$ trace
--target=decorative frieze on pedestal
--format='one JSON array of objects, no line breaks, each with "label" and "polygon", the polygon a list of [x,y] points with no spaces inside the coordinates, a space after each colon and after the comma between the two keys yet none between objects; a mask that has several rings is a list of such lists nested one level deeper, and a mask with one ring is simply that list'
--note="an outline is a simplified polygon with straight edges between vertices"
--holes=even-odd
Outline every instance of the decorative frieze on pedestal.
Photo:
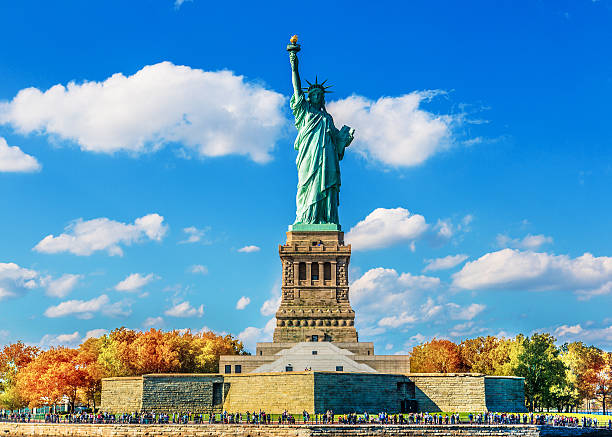
[{"label": "decorative frieze on pedestal", "polygon": [[336,230],[292,230],[287,233],[287,243],[278,247],[282,265],[282,297],[280,306],[276,314],[277,324],[273,338],[274,342],[329,341],[343,343],[358,342],[358,337],[354,324],[355,314],[349,303],[348,268],[352,247],[344,245],[344,233]]}]

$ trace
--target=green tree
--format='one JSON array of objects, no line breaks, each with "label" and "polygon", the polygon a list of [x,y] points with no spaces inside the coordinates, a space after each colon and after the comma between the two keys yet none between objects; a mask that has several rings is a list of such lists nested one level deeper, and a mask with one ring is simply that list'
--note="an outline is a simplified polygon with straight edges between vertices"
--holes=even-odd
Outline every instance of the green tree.
[{"label": "green tree", "polygon": [[518,365],[516,369],[516,375],[525,378],[525,393],[527,406],[532,411],[537,408],[556,406],[557,400],[552,389],[555,385],[560,387],[564,384],[566,367],[559,357],[560,352],[555,343],[556,339],[548,333],[535,333],[530,337],[526,337],[523,341],[523,350],[518,357]]}]

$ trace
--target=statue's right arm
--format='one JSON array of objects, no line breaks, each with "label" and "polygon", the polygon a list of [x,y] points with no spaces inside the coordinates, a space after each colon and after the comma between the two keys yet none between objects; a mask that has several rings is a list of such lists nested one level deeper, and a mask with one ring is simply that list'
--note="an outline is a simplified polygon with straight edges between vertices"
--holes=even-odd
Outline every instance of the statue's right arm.
[{"label": "statue's right arm", "polygon": [[298,67],[298,60],[296,52],[290,52],[290,59],[292,74],[292,81],[294,90],[294,94],[297,99],[302,92],[301,87],[301,81],[299,76]]}]

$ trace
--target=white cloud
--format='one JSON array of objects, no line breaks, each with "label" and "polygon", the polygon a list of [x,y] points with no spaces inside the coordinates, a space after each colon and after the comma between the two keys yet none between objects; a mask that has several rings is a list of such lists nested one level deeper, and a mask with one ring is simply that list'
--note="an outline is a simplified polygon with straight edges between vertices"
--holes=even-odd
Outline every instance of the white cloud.
[{"label": "white cloud", "polygon": [[270,298],[265,301],[262,305],[260,309],[260,313],[264,316],[270,316],[275,314],[279,307],[281,302],[281,296],[280,281],[275,283],[271,290],[270,294]]},{"label": "white cloud", "polygon": [[353,148],[368,159],[378,161],[394,167],[411,166],[419,165],[435,154],[449,147],[452,143],[452,127],[459,122],[461,118],[448,115],[436,115],[420,108],[421,103],[443,93],[439,91],[422,91],[403,95],[398,97],[383,97],[375,101],[356,95],[329,103],[328,108],[338,126],[346,124],[356,128],[356,137]]},{"label": "white cloud", "polygon": [[451,319],[460,320],[471,320],[483,311],[485,310],[486,306],[482,304],[473,303],[466,307],[462,307],[454,303],[448,303],[447,308],[449,309],[450,317]]},{"label": "white cloud", "polygon": [[54,318],[62,317],[74,314],[81,319],[91,319],[95,313],[100,313],[107,316],[112,316],[129,315],[131,312],[130,303],[126,301],[120,301],[115,303],[111,303],[107,295],[103,294],[98,297],[87,301],[81,300],[71,300],[63,302],[56,306],[49,307],[44,313],[45,317]]},{"label": "white cloud", "polygon": [[24,294],[28,291],[39,286],[38,272],[29,269],[23,268],[14,263],[0,263],[0,300],[10,297],[16,297]]},{"label": "white cloud", "polygon": [[4,138],[0,137],[0,172],[35,172],[40,170],[41,166],[34,157],[25,153],[17,146],[9,146]]},{"label": "white cloud", "polygon": [[84,342],[85,341],[91,338],[98,338],[108,334],[108,330],[100,328],[98,329],[94,329],[86,332],[86,334],[82,341]]},{"label": "white cloud", "polygon": [[440,279],[422,275],[418,276],[407,273],[398,274],[394,269],[387,269],[380,267],[369,270],[351,284],[351,301],[358,315],[357,321],[360,331],[367,332],[371,335],[378,335],[384,333],[387,328],[398,328],[408,325],[413,325],[434,320],[438,322],[450,320],[470,320],[474,318],[485,309],[485,305],[473,303],[464,306],[442,299],[435,300],[431,297],[432,291],[440,287]]},{"label": "white cloud", "polygon": [[79,280],[82,279],[82,275],[74,274],[65,274],[58,278],[50,280],[47,286],[47,295],[55,297],[62,298],[66,297],[77,285]]},{"label": "white cloud", "polygon": [[458,265],[464,261],[469,257],[464,254],[459,254],[457,255],[449,255],[445,257],[433,259],[429,259],[425,260],[426,264],[427,264],[423,270],[423,272],[430,271],[435,271],[447,269],[450,269]]},{"label": "white cloud", "polygon": [[196,308],[192,307],[188,300],[175,305],[164,313],[165,315],[173,317],[202,317],[204,312],[203,304]]},{"label": "white cloud", "polygon": [[513,239],[506,235],[502,234],[498,234],[496,238],[497,245],[503,248],[508,248],[523,249],[534,250],[540,247],[545,244],[553,244],[553,238],[542,234],[534,235],[529,234],[521,239],[515,238]]},{"label": "white cloud", "polygon": [[190,267],[189,271],[193,274],[200,274],[205,275],[208,273],[208,269],[206,266],[202,265],[194,265]]},{"label": "white cloud", "polygon": [[[186,239],[178,242],[182,244],[191,243],[203,242],[202,241],[207,231],[208,232],[210,228],[199,229],[193,226],[182,229],[184,230],[182,231],[187,235]],[[204,243],[209,243],[205,239]]]},{"label": "white cloud", "polygon": [[245,296],[243,296],[237,301],[236,305],[236,309],[238,310],[242,310],[246,308],[246,306],[248,306],[250,302],[250,298]]},{"label": "white cloud", "polygon": [[121,281],[115,286],[115,290],[120,291],[126,291],[130,292],[137,291],[157,278],[153,273],[143,276],[138,273],[129,274],[125,279]]},{"label": "white cloud", "polygon": [[249,253],[256,252],[260,251],[260,247],[253,245],[248,245],[238,249],[238,252],[245,253]]},{"label": "white cloud", "polygon": [[65,346],[74,346],[78,344],[80,340],[80,335],[78,331],[73,332],[75,333],[69,334],[61,334],[57,335],[45,334],[39,342],[39,345],[44,348],[47,347],[64,345]]},{"label": "white cloud", "polygon": [[486,254],[474,261],[466,263],[461,270],[452,276],[454,286],[461,289],[477,290],[488,289],[523,290],[532,291],[557,290],[575,291],[585,299],[593,295],[612,291],[612,286],[608,289],[607,283],[612,282],[612,257],[596,257],[588,253],[576,258],[571,258],[566,255],[558,255],[528,251],[520,251],[509,248]]},{"label": "white cloud", "polygon": [[179,9],[185,2],[190,2],[194,0],[175,0],[174,5],[175,9]]},{"label": "white cloud", "polygon": [[562,325],[555,329],[554,334],[557,336],[563,337],[569,334],[571,334],[575,335],[580,334],[583,330],[583,329],[580,324],[577,324],[572,326],[566,325]]},{"label": "white cloud", "polygon": [[276,326],[276,319],[272,317],[266,324],[263,328],[252,327],[248,327],[244,330],[238,334],[238,338],[244,345],[248,349],[254,351],[257,342],[271,341],[274,330]]},{"label": "white cloud", "polygon": [[64,252],[68,252],[82,256],[87,256],[97,251],[105,250],[110,255],[123,255],[123,251],[120,245],[127,245],[147,239],[157,241],[161,241],[167,230],[167,226],[163,224],[164,218],[157,214],[148,214],[135,220],[133,224],[127,224],[104,218],[100,218],[84,221],[80,218],[72,222],[65,228],[65,232],[57,236],[48,235],[33,248],[38,252],[50,254]]},{"label": "white cloud", "polygon": [[418,319],[415,315],[410,314],[406,312],[402,312],[402,313],[396,316],[391,316],[382,318],[378,323],[379,326],[396,328],[405,324],[411,324],[415,323]]},{"label": "white cloud", "polygon": [[145,328],[151,328],[151,327],[163,325],[164,321],[165,320],[161,317],[150,317],[146,318],[142,325]]},{"label": "white cloud", "polygon": [[382,248],[401,243],[405,243],[418,238],[424,234],[428,229],[428,225],[422,215],[414,214],[411,215],[409,211],[403,208],[386,209],[384,208],[377,208],[369,214],[366,218],[355,225],[346,235],[346,239],[351,245],[354,250],[364,250]]},{"label": "white cloud", "polygon": [[245,155],[257,162],[265,162],[271,159],[270,153],[287,123],[285,115],[285,97],[254,82],[247,82],[244,77],[229,71],[209,72],[164,62],[147,66],[129,77],[118,72],[102,82],[70,83],[66,86],[58,84],[45,91],[34,88],[22,89],[11,102],[0,102],[0,123],[9,124],[21,134],[41,133],[78,144],[82,150],[111,154],[122,151],[135,155],[158,150],[168,144],[179,144],[203,157],[214,157],[232,154]]},{"label": "white cloud", "polygon": [[451,238],[456,237],[462,233],[469,232],[470,230],[470,225],[473,220],[473,216],[469,214],[461,219],[458,223],[454,224],[451,219],[438,219],[436,224],[432,230],[432,236],[435,243],[442,244],[448,242]]},{"label": "white cloud", "polygon": [[608,323],[600,326],[602,327],[589,327],[587,322],[584,327],[579,323],[575,325],[562,325],[556,328],[553,332],[558,337],[560,342],[581,341],[587,344],[592,344],[605,350],[610,350],[612,347],[612,325],[609,325],[609,320]]}]

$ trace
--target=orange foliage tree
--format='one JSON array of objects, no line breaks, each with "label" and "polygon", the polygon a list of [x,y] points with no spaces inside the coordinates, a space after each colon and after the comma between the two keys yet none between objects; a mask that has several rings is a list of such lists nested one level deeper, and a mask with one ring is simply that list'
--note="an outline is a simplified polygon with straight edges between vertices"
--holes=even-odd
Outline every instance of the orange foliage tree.
[{"label": "orange foliage tree", "polygon": [[183,373],[218,372],[219,355],[229,355],[246,354],[241,342],[229,335],[220,336],[210,332],[196,333],[177,331],[164,332],[160,330],[152,329],[146,332],[138,332],[129,330],[125,328],[118,328],[100,339],[98,361],[102,366],[106,375],[111,376],[136,376],[149,373]]},{"label": "orange foliage tree", "polygon": [[0,352],[0,406],[11,410],[21,408],[27,405],[27,401],[22,397],[16,385],[17,377],[19,371],[33,361],[40,352],[38,348],[24,345],[21,341],[4,347]]},{"label": "orange foliage tree", "polygon": [[83,365],[78,361],[78,350],[64,347],[57,347],[41,353],[36,359],[31,362],[18,373],[17,384],[20,392],[31,407],[46,405],[52,406],[57,404],[66,396],[73,410],[78,397],[79,389],[86,385],[88,375]]},{"label": "orange foliage tree", "polygon": [[463,371],[463,364],[459,347],[454,343],[448,340],[434,339],[427,343],[413,347],[410,362],[411,371],[417,373],[450,373]]}]

